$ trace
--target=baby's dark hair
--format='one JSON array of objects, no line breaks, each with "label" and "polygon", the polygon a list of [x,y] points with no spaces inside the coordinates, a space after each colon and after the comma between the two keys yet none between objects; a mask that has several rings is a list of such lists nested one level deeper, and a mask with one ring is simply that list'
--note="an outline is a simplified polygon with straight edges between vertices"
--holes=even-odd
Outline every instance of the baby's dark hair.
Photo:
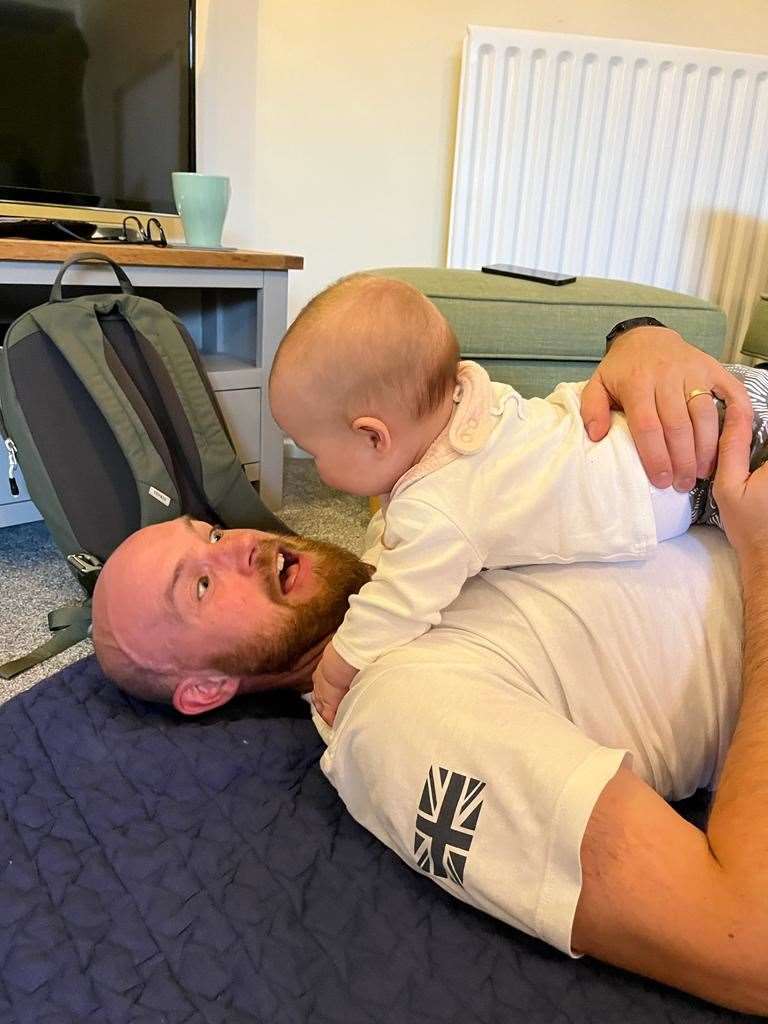
[{"label": "baby's dark hair", "polygon": [[353,274],[339,280],[312,299],[294,321],[279,346],[273,365],[270,381],[290,362],[293,367],[312,361],[314,372],[326,377],[325,386],[337,388],[337,368],[341,359],[346,374],[342,397],[349,417],[378,397],[385,396],[396,401],[416,419],[435,411],[455,385],[459,358],[459,346],[450,324],[433,303],[415,287],[400,280],[369,274]]}]

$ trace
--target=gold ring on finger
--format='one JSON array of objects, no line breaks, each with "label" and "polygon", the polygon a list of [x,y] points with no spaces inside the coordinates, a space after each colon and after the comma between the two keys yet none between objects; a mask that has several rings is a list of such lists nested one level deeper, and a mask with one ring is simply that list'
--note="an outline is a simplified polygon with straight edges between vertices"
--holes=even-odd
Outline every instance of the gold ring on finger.
[{"label": "gold ring on finger", "polygon": [[694,388],[687,395],[685,400],[687,405],[695,398],[701,395],[707,395],[713,398],[714,396],[712,391],[709,389]]}]

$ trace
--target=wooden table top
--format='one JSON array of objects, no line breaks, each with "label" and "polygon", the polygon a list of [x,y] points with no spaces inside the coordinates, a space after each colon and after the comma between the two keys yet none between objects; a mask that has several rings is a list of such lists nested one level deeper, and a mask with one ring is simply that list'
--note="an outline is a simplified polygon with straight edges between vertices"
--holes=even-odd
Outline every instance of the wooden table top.
[{"label": "wooden table top", "polygon": [[108,244],[103,243],[34,241],[14,238],[0,238],[0,261],[61,262],[78,253],[93,252],[104,253],[123,265],[183,267],[213,269],[278,270],[303,269],[304,261],[302,256],[255,252],[244,250],[209,250],[170,246],[164,248],[148,245]]}]

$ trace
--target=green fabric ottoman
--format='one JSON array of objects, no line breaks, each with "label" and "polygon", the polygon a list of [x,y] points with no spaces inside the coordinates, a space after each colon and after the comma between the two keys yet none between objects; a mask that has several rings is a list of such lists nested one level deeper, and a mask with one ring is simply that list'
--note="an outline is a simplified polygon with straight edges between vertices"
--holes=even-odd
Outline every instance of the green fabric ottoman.
[{"label": "green fabric ottoman", "polygon": [[742,348],[743,354],[756,360],[763,361],[768,360],[768,292],[760,295],[755,303],[750,324]]},{"label": "green fabric ottoman", "polygon": [[553,286],[465,270],[417,268],[382,268],[370,273],[401,279],[421,290],[440,308],[456,332],[463,356],[484,364],[492,379],[512,384],[524,397],[547,394],[561,381],[587,380],[604,353],[605,336],[617,322],[636,316],[654,316],[691,342],[719,359],[724,348],[726,323],[725,314],[716,306],[704,300],[653,287],[616,280],[583,277],[565,286]]}]

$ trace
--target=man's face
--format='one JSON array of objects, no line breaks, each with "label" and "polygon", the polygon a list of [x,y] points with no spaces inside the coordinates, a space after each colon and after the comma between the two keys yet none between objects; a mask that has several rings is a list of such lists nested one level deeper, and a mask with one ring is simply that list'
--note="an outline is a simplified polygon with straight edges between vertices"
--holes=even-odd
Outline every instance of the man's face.
[{"label": "man's face", "polygon": [[109,560],[100,581],[94,608],[108,619],[110,629],[121,648],[136,664],[165,675],[177,676],[212,669],[234,676],[265,675],[287,671],[307,650],[338,627],[346,609],[348,597],[368,579],[369,571],[356,557],[337,547],[295,537],[282,537],[250,529],[223,530],[202,522],[185,518],[143,529],[126,541]]}]

